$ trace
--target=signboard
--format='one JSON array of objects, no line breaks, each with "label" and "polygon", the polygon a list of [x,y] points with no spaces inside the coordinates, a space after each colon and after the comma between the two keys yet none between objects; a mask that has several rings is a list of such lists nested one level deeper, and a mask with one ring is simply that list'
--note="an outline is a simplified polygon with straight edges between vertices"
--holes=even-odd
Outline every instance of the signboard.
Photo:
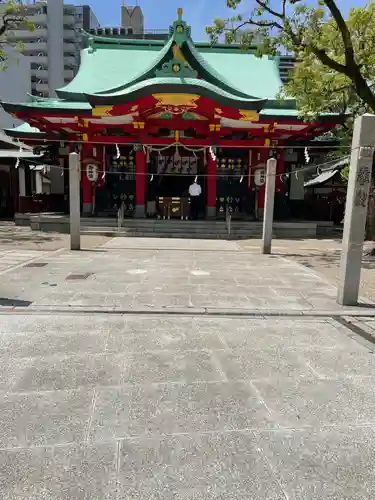
[{"label": "signboard", "polygon": [[254,182],[256,186],[262,186],[265,184],[266,180],[266,172],[264,168],[259,168],[255,170],[254,177]]},{"label": "signboard", "polygon": [[98,166],[94,164],[88,164],[86,167],[86,173],[87,177],[90,182],[96,182],[98,178]]}]

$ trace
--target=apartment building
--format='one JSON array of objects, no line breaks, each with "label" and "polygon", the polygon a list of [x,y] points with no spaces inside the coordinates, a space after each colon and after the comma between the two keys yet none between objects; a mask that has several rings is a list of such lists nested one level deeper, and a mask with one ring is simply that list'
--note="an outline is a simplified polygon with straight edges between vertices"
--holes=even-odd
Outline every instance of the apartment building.
[{"label": "apartment building", "polygon": [[[35,27],[34,31],[21,27],[15,29],[8,33],[8,40],[10,44],[19,41],[23,44],[23,53],[30,60],[31,70],[31,90],[32,94],[44,97],[53,96],[55,89],[63,86],[71,81],[77,72],[80,61],[80,51],[82,44],[82,28],[86,31],[99,26],[99,22],[89,5],[76,6],[64,4],[64,0],[49,0],[49,1],[29,3],[25,4],[28,20],[33,23]],[[6,9],[6,5],[0,5],[0,16]]]}]

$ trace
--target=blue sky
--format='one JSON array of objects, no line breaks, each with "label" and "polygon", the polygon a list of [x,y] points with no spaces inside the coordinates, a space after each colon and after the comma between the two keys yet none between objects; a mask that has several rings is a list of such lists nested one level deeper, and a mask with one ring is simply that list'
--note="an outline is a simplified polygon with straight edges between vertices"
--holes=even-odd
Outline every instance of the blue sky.
[{"label": "blue sky", "polygon": [[[214,17],[227,17],[233,14],[233,11],[226,8],[226,0],[138,0],[138,3],[142,8],[144,12],[146,29],[168,29],[169,25],[176,19],[176,12],[178,7],[182,7],[184,11],[184,20],[192,26],[193,32],[193,38],[196,40],[202,40],[206,39],[205,32],[205,26],[211,23]],[[102,26],[116,26],[120,25],[120,8],[122,4],[122,0],[83,0],[65,0],[66,3],[81,4],[86,3],[90,5],[96,14]],[[365,5],[366,0],[338,0],[338,5],[346,10],[350,6],[361,5]],[[253,4],[252,0],[244,0],[239,12],[246,12],[246,6],[248,9]],[[126,5],[134,5],[137,0],[126,0]],[[275,0],[275,6],[278,2]]]}]

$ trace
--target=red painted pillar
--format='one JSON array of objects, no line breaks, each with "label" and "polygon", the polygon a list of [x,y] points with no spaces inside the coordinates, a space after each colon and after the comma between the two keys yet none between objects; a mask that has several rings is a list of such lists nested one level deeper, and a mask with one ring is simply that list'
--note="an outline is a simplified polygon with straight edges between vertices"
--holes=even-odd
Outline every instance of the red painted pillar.
[{"label": "red painted pillar", "polygon": [[216,183],[217,165],[216,156],[210,151],[208,152],[207,167],[207,175],[208,173],[207,182],[207,209],[206,213],[208,218],[216,218]]},{"label": "red painted pillar", "polygon": [[91,215],[92,211],[93,203],[93,189],[92,184],[87,177],[86,169],[85,164],[85,160],[93,157],[93,148],[92,144],[83,144],[83,149],[81,153],[81,179],[82,199],[83,203],[82,208],[83,215]]},{"label": "red painted pillar", "polygon": [[146,183],[146,155],[144,151],[137,151],[136,154],[136,204],[135,217],[140,218],[145,217],[145,205]]}]

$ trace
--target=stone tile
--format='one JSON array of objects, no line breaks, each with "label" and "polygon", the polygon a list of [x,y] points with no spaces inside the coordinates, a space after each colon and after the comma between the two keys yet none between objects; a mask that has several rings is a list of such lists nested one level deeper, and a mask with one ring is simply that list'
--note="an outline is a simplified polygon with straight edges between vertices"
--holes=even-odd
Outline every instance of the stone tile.
[{"label": "stone tile", "polygon": [[31,449],[7,450],[0,450],[0,490],[2,500],[35,500],[43,499],[52,500],[53,498],[50,493],[50,486],[53,475],[53,458],[51,449],[37,448]]},{"label": "stone tile", "polygon": [[153,316],[149,315],[146,322],[144,316],[125,316],[123,329],[117,329],[115,333],[119,333],[132,334],[136,336],[146,334],[144,333],[154,334],[157,336],[164,333],[170,334],[174,333],[179,334],[184,334],[188,332],[195,334],[196,329],[193,325],[193,318],[187,317],[183,317],[176,315],[164,317],[166,316]]},{"label": "stone tile", "polygon": [[[152,498],[158,498],[157,493],[169,492],[166,498],[195,498],[193,492],[198,494],[198,498],[217,498],[225,494],[227,498],[251,498],[255,500],[285,500],[279,485],[257,447],[251,434],[243,433],[214,433],[216,434],[170,437],[159,439],[136,439],[123,441],[120,456],[119,482],[121,486],[120,498],[124,499],[129,487],[145,493],[154,490]],[[134,498],[150,498],[145,496]],[[204,491],[207,496],[201,496]]]},{"label": "stone tile", "polygon": [[270,347],[281,348],[291,346],[312,346],[324,348],[347,349],[360,349],[354,340],[338,330],[325,320],[320,322],[309,320],[272,319],[252,318],[245,319],[229,318],[197,318],[194,323],[194,327],[203,332],[216,332],[229,348],[261,348]]},{"label": "stone tile", "polygon": [[304,360],[322,377],[375,377],[375,358],[374,353],[357,344],[352,352],[340,350],[332,350],[306,349],[299,351],[300,358]]},{"label": "stone tile", "polygon": [[180,351],[212,349],[210,350],[222,349],[225,347],[218,336],[215,332],[207,333],[202,333],[198,332],[192,328],[192,321],[185,322],[179,318],[169,321],[161,320],[154,322],[136,322],[126,323],[126,331],[113,331],[108,338],[107,349],[109,351],[121,352],[125,351],[134,352],[139,352],[163,350],[175,350]]},{"label": "stone tile", "polygon": [[163,307],[180,306],[189,307],[190,304],[189,299],[189,294],[178,293],[174,294],[170,293],[141,293],[133,296],[133,308],[137,309],[143,307]]},{"label": "stone tile", "polygon": [[262,380],[254,381],[254,385],[258,390],[262,400],[271,412],[271,419],[282,427],[293,427],[298,428],[308,426],[337,425],[354,425],[372,422],[375,424],[375,390],[371,381],[363,383],[348,379],[340,380],[313,380],[284,378],[274,378],[269,380]]},{"label": "stone tile", "polygon": [[129,354],[126,358],[122,383],[141,384],[149,382],[181,382],[210,381],[219,381],[223,379],[222,374],[213,360],[211,354],[207,352],[189,351],[183,353],[174,351],[162,351],[158,352]]},{"label": "stone tile", "polygon": [[52,445],[80,441],[84,440],[92,405],[93,391],[82,390],[67,392],[63,391],[42,393],[22,394],[9,394],[0,400],[0,448]]},{"label": "stone tile", "polygon": [[258,444],[266,455],[274,470],[279,477],[282,485],[288,496],[292,500],[335,500],[344,499],[369,500],[375,497],[375,434],[373,428],[365,427],[354,427],[352,428],[333,428],[317,429],[268,431],[262,432],[257,436]]},{"label": "stone tile", "polygon": [[90,438],[94,440],[102,440],[131,436],[158,435],[167,434],[232,430],[273,427],[267,409],[254,395],[249,384],[240,383],[200,383],[189,385],[173,384],[138,387],[132,389],[128,387],[100,390],[97,398],[90,431]]},{"label": "stone tile", "polygon": [[119,385],[123,369],[124,358],[120,355],[77,355],[66,357],[57,356],[42,358],[26,358],[32,360],[31,364],[24,372],[22,376],[15,385],[13,390],[20,391],[54,390],[75,389],[81,387],[90,387],[106,385]]},{"label": "stone tile", "polygon": [[0,391],[5,391],[10,390],[13,386],[28,370],[32,362],[29,358],[20,359],[16,359],[10,358],[6,356],[0,356]]},{"label": "stone tile", "polygon": [[275,377],[309,377],[313,376],[312,371],[304,363],[300,361],[296,353],[284,349],[270,348],[261,349],[235,349],[231,351],[217,351],[215,353],[226,376],[230,380],[261,379]]},{"label": "stone tile", "polygon": [[95,330],[106,330],[110,329],[112,325],[124,321],[120,316],[113,317],[102,315],[95,315],[93,324],[93,316],[74,314],[71,315],[65,314],[56,315],[51,313],[46,315],[34,314],[22,314],[0,315],[0,334],[20,333],[33,332],[32,334],[48,332],[74,332],[78,331],[82,332],[92,332],[95,324]]},{"label": "stone tile", "polygon": [[97,353],[104,352],[108,336],[108,331],[99,329],[91,332],[86,331],[66,332],[59,330],[55,332],[50,330],[43,333],[37,333],[31,332],[12,334],[0,334],[0,356],[21,357],[33,357],[60,354]]},{"label": "stone tile", "polygon": [[76,445],[56,447],[54,453],[54,476],[51,489],[54,500],[111,500],[116,499],[117,491],[116,473],[117,455],[117,441],[93,445],[81,446]]},{"label": "stone tile", "polygon": [[[234,293],[232,294],[226,294],[204,295],[203,294],[191,296],[191,302],[194,307],[246,307],[251,308],[251,302],[249,298],[244,295],[242,296],[238,294]],[[222,288],[225,290],[225,287]]]}]

